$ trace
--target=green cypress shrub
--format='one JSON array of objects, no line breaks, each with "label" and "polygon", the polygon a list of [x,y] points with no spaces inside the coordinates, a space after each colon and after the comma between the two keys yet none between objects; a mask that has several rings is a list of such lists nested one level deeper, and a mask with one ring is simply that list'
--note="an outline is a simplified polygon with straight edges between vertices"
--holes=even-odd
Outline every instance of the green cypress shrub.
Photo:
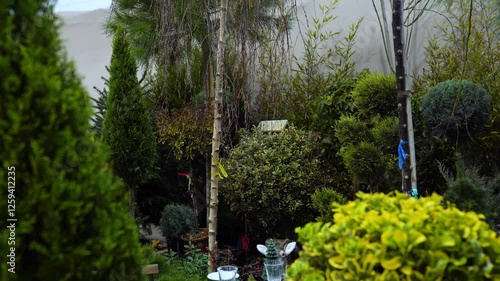
[{"label": "green cypress shrub", "polygon": [[110,74],[108,96],[106,104],[106,114],[103,121],[102,138],[109,145],[111,152],[112,166],[116,175],[123,179],[129,188],[130,206],[135,210],[137,187],[155,176],[157,156],[156,143],[151,122],[140,85],[137,76],[137,68],[135,60],[132,56],[125,32],[121,27],[115,34],[113,41],[113,52],[109,69]]},{"label": "green cypress shrub", "polygon": [[375,125],[371,130],[374,140],[377,145],[382,148],[384,152],[394,154],[397,150],[400,141],[399,132],[398,121],[399,123],[398,117],[394,116],[395,117],[388,117],[381,120],[375,124]]},{"label": "green cypress shrub", "polygon": [[367,184],[369,188],[370,192],[380,191],[381,187],[381,181],[385,180],[387,172],[393,163],[391,155],[384,155],[380,149],[374,144],[370,142],[361,142],[358,146],[351,145],[343,146],[340,151],[342,157],[347,170],[356,184]]},{"label": "green cypress shrub", "polygon": [[336,202],[337,203],[343,204],[347,202],[347,199],[339,192],[334,189],[330,188],[321,188],[316,190],[315,190],[311,197],[312,201],[312,205],[315,209],[319,211],[320,215],[317,220],[322,222],[326,222],[330,221],[333,214],[332,211],[332,203]]},{"label": "green cypress shrub", "polygon": [[[7,245],[7,241],[12,241],[7,252],[3,250],[0,260],[0,280],[22,281],[139,280],[141,268],[137,254],[139,250],[137,230],[132,219],[128,216],[122,186],[107,167],[107,155],[100,145],[91,138],[89,121],[92,113],[89,97],[84,89],[72,63],[66,60],[58,34],[58,20],[53,11],[52,1],[25,0],[21,1],[3,1],[0,5],[0,133],[2,140],[0,147],[0,177],[5,183],[10,175],[13,189],[8,189],[6,184],[0,191],[0,217],[3,223],[7,221],[7,199],[16,200],[8,203],[14,206],[11,218],[15,218],[15,233],[15,239],[8,240],[12,235],[11,230],[3,226],[0,230],[0,240]],[[15,262],[8,256],[13,248],[15,256]]]},{"label": "green cypress shrub", "polygon": [[[91,98],[94,104],[93,105],[94,113],[91,119],[92,122],[91,131],[94,132],[97,137],[102,137],[102,126],[103,122],[106,112],[106,104],[108,95],[108,91],[107,87],[109,86],[109,79],[102,77],[101,78],[104,82],[104,88],[101,90],[94,86],[94,88],[98,94],[97,98]],[[107,65],[106,69],[109,73],[109,68]]]},{"label": "green cypress shrub", "polygon": [[373,116],[374,114],[378,114],[383,117],[397,116],[396,87],[395,75],[387,75],[376,73],[370,73],[363,76],[357,81],[356,86],[352,92],[354,103],[359,107],[359,112],[362,116],[369,117]]},{"label": "green cypress shrub", "polygon": [[373,138],[368,128],[367,123],[363,122],[358,117],[342,115],[335,125],[335,137],[339,140],[342,145],[353,144],[351,145],[356,145],[363,141],[371,141]]},{"label": "green cypress shrub", "polygon": [[482,128],[488,120],[490,105],[490,97],[484,88],[479,84],[464,80],[448,80],[435,86],[422,98],[421,109],[426,125],[433,134],[440,137],[448,137],[458,141],[466,139]]},{"label": "green cypress shrub", "polygon": [[357,193],[358,199],[343,205],[335,204],[333,222],[325,224],[320,222],[310,223],[296,231],[299,236],[298,240],[303,246],[298,259],[286,270],[290,281],[303,280],[343,280],[348,281],[403,280],[428,281],[465,281],[500,280],[500,239],[484,220],[484,215],[471,212],[464,212],[452,206],[443,207],[443,197],[436,194],[416,200],[397,192],[390,195],[378,193],[374,194]]}]

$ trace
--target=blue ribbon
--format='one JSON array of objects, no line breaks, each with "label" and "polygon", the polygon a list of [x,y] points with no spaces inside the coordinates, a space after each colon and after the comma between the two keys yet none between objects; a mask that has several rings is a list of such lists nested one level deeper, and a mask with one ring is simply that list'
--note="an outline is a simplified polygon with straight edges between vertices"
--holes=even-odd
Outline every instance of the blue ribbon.
[{"label": "blue ribbon", "polygon": [[405,141],[401,141],[398,146],[398,156],[399,168],[402,169],[403,167],[403,160],[406,160],[406,154],[404,150],[403,145],[407,144],[409,143]]}]

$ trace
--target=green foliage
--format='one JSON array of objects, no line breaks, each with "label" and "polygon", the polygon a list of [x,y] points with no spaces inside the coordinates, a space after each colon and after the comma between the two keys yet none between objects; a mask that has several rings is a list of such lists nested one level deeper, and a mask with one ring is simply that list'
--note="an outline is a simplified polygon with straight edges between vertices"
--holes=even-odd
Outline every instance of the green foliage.
[{"label": "green foliage", "polygon": [[448,189],[445,195],[445,199],[455,204],[455,206],[461,210],[466,211],[473,211],[479,213],[486,214],[486,190],[484,186],[480,183],[474,181],[471,177],[467,177],[464,173],[464,169],[462,165],[457,165],[457,178],[453,181],[449,183]]},{"label": "green foliage", "polygon": [[[500,18],[498,11],[500,5],[494,0],[460,0],[458,1],[450,1],[451,7],[442,14],[449,20],[435,27],[438,32],[435,38],[430,40],[426,49],[427,65],[422,75],[418,76],[415,83],[416,99],[420,98],[427,93],[430,88],[441,82],[453,79],[461,80],[466,79],[480,84],[490,94],[491,102],[489,119],[481,133],[475,135],[474,142],[468,142],[467,151],[462,151],[462,155],[467,159],[468,164],[475,165],[482,165],[481,172],[492,176],[500,167],[499,147],[500,137],[500,78],[500,50],[498,37],[500,33],[500,25],[495,20]],[[470,11],[471,3],[474,8]]]},{"label": "green foliage", "polygon": [[188,273],[190,278],[189,280],[193,280],[192,278],[200,280],[205,280],[207,275],[208,255],[201,252],[201,249],[198,248],[190,242],[184,246],[185,250],[185,257],[182,265],[182,269]]},{"label": "green foliage", "polygon": [[[94,109],[94,114],[91,120],[92,122],[91,131],[95,133],[97,137],[102,137],[102,126],[103,122],[106,112],[106,105],[108,94],[107,88],[109,85],[109,80],[103,77],[101,77],[104,81],[105,87],[101,90],[94,86],[94,88],[98,93],[97,99],[92,97],[90,98],[94,103],[93,107]],[[106,66],[106,68],[109,73],[109,67]]]},{"label": "green foliage", "polygon": [[175,238],[179,238],[183,234],[191,232],[197,229],[197,222],[195,214],[193,210],[187,206],[174,204],[168,204],[164,208],[160,222],[160,228],[164,237],[168,240]]},{"label": "green foliage", "polygon": [[239,144],[229,151],[227,158],[223,163],[229,177],[221,181],[220,193],[233,211],[240,211],[246,215],[255,231],[266,231],[271,232],[283,230],[288,226],[296,226],[313,219],[311,209],[311,195],[318,186],[322,186],[322,181],[325,177],[320,168],[320,154],[316,150],[319,144],[313,140],[304,131],[293,129],[277,134],[267,134],[257,130],[251,132],[241,131],[241,139]]},{"label": "green foliage", "polygon": [[355,104],[358,106],[361,116],[372,116],[377,114],[383,117],[388,117],[397,116],[396,87],[395,75],[387,75],[376,73],[370,73],[365,75],[358,80],[352,94]]},{"label": "green foliage", "polygon": [[[179,259],[174,256],[176,256],[175,252],[170,251],[166,253],[161,254],[154,251],[150,244],[143,246],[141,250],[142,254],[141,265],[154,264],[158,264],[159,273],[154,276],[155,280],[160,281],[183,281],[187,280],[198,281],[206,281],[206,261],[204,267],[204,276],[190,274],[190,271],[186,269],[186,266],[189,267],[190,261],[186,259]],[[142,280],[146,281],[150,279],[145,276]]]},{"label": "green foliage", "polygon": [[456,178],[452,176],[449,171],[442,167],[442,172],[448,182],[448,189],[446,190],[445,199],[455,204],[458,209],[465,211],[472,211],[484,214],[488,222],[492,228],[496,228],[500,217],[500,205],[498,204],[500,197],[500,174],[493,177],[481,176],[479,167],[474,166],[466,168],[462,162],[457,161],[457,173]]},{"label": "green foliage", "polygon": [[[167,69],[167,78],[166,85],[164,85],[167,95],[168,104],[170,109],[180,109],[188,104],[193,102],[194,99],[201,95],[203,98],[203,73],[204,73],[202,61],[202,56],[200,48],[193,46],[190,50],[189,57],[185,60],[172,65],[169,65]],[[202,99],[199,103],[204,104]],[[162,80],[157,82],[162,83]]]},{"label": "green foliage", "polygon": [[396,155],[399,137],[395,83],[395,77],[381,74],[371,73],[367,70],[360,74],[352,91],[352,99],[355,104],[355,109],[353,113],[345,112],[334,125],[335,136],[340,143],[340,154],[343,163],[353,183],[354,191],[361,189],[367,189],[372,192],[377,191],[388,191],[393,189],[395,185],[395,179],[400,176],[396,163]]},{"label": "green foliage", "polygon": [[[77,281],[92,280],[137,280],[141,279],[137,230],[132,219],[127,215],[123,186],[107,167],[108,154],[89,132],[92,111],[88,94],[82,85],[73,63],[67,60],[58,33],[59,20],[53,12],[53,1],[28,0],[24,1],[2,1],[0,11],[0,75],[2,81],[0,85],[0,132],[2,139],[0,146],[1,177],[6,184],[0,191],[3,227],[0,231],[0,240],[4,242],[0,268],[0,280],[25,281],[73,280]],[[15,241],[7,239],[12,236],[5,224],[7,220],[7,203],[16,207],[10,207],[17,222],[7,222],[15,225]],[[14,273],[9,272],[9,253],[6,248],[8,241],[14,241],[8,247],[14,249],[15,258]],[[7,189],[7,181],[14,188]]]},{"label": "green foliage", "polygon": [[463,140],[469,138],[476,132],[481,129],[488,119],[488,115],[490,106],[490,99],[488,94],[485,89],[478,84],[463,80],[449,80],[438,84],[429,90],[429,92],[423,97],[421,106],[424,119],[428,128],[435,135],[442,137],[449,137],[455,140]]},{"label": "green foliage", "polygon": [[211,136],[212,136],[213,122],[212,114],[207,114],[205,109],[200,106],[186,106],[180,110],[174,110],[170,113],[163,110],[157,112],[155,117],[157,130],[158,140],[159,144],[164,144],[171,148],[174,153],[177,160],[183,159],[192,160],[197,156],[202,155],[206,152],[212,141]]},{"label": "green foliage", "polygon": [[367,280],[445,280],[449,281],[480,280],[498,280],[500,276],[500,238],[483,220],[485,216],[470,212],[463,212],[452,206],[443,207],[441,196],[434,195],[416,200],[400,193],[390,195],[357,193],[359,198],[344,205],[335,204],[333,222],[325,224],[318,222],[309,224],[296,230],[299,236],[298,241],[304,245],[298,259],[288,268],[287,275],[291,281],[300,280]]},{"label": "green foliage", "polygon": [[371,141],[372,137],[369,131],[366,123],[362,121],[358,118],[354,116],[348,116],[344,115],[336,122],[335,129],[335,137],[339,140],[341,144],[349,144],[356,145],[363,141]]},{"label": "green foliage", "polygon": [[397,118],[393,117],[388,117],[381,120],[376,114],[373,120],[376,125],[373,128],[371,123],[354,116],[341,116],[335,127],[335,135],[341,144],[340,153],[343,163],[349,174],[353,182],[355,191],[366,186],[370,192],[393,190],[395,175],[399,173],[396,170],[396,148],[399,142],[397,122]]},{"label": "green foliage", "polygon": [[311,197],[312,201],[312,205],[315,209],[319,211],[320,215],[316,220],[323,222],[329,222],[332,217],[332,207],[333,209],[332,203],[346,204],[347,200],[342,194],[335,190],[331,188],[321,188],[315,190]]},{"label": "green foliage", "polygon": [[[326,106],[330,109],[350,108],[353,104],[350,100],[349,89],[353,81],[351,79],[355,73],[355,64],[353,58],[355,53],[354,46],[361,23],[361,19],[350,25],[347,34],[342,37],[339,31],[331,30],[330,26],[335,26],[338,20],[335,11],[339,2],[338,0],[331,0],[328,4],[318,6],[321,11],[319,17],[314,17],[306,24],[310,27],[303,38],[304,52],[299,58],[290,54],[292,48],[282,45],[281,39],[264,41],[259,48],[263,51],[259,58],[259,68],[257,73],[261,90],[258,96],[258,108],[257,119],[261,120],[272,119],[286,119],[298,126],[310,129],[318,127],[330,129],[329,120],[324,114],[319,114],[318,109]],[[327,116],[335,121],[334,116]],[[339,112],[333,112],[338,116]]]},{"label": "green foliage", "polygon": [[370,185],[370,191],[377,191],[377,183],[373,181],[379,180],[380,175],[384,175],[386,170],[391,163],[375,144],[364,141],[356,145],[349,145],[342,147],[340,152],[344,161],[344,164],[356,183],[361,183]]},{"label": "green foliage", "polygon": [[145,103],[144,96],[137,78],[137,67],[134,59],[131,55],[125,32],[121,28],[115,35],[113,42],[113,52],[110,67],[109,90],[106,106],[106,114],[103,122],[102,135],[104,142],[108,144],[112,153],[112,167],[116,174],[125,181],[128,186],[134,188],[150,179],[155,175],[157,155],[155,138],[153,134],[152,124]]},{"label": "green foliage", "polygon": [[398,117],[394,116],[392,117],[388,117],[379,121],[375,125],[371,130],[373,137],[375,143],[380,147],[387,153],[393,153],[396,151],[399,144],[399,121]]}]

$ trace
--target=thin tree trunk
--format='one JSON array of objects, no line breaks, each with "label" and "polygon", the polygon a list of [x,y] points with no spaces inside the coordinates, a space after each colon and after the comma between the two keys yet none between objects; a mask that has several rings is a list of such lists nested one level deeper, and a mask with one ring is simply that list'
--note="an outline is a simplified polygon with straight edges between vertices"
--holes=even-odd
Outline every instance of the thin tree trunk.
[{"label": "thin tree trunk", "polygon": [[129,186],[129,203],[130,213],[131,217],[135,219],[136,218],[137,200],[137,187],[135,186]]},{"label": "thin tree trunk", "polygon": [[[218,167],[221,139],[222,115],[222,102],[224,70],[224,58],[225,38],[226,20],[227,0],[221,0],[220,12],[219,13],[220,21],[217,54],[217,62],[214,98],[214,122],[212,143],[211,168],[210,215],[208,229],[209,227],[209,251],[211,255],[215,254],[216,246],[217,229],[218,193],[219,174]],[[213,258],[209,258],[209,272],[213,272],[215,269],[215,265],[213,262]]]},{"label": "thin tree trunk", "polygon": [[414,150],[414,144],[409,142],[409,134],[414,133],[408,129],[413,127],[411,113],[411,95],[406,89],[406,78],[405,63],[404,59],[405,55],[404,36],[403,5],[403,0],[393,0],[393,20],[392,24],[394,39],[395,65],[395,71],[397,87],[397,97],[399,124],[400,148],[400,153],[399,157],[402,162],[402,191],[411,196],[417,197],[418,193],[415,185],[412,187],[413,178],[417,175],[412,171],[417,167],[412,166],[410,160],[410,150]]}]

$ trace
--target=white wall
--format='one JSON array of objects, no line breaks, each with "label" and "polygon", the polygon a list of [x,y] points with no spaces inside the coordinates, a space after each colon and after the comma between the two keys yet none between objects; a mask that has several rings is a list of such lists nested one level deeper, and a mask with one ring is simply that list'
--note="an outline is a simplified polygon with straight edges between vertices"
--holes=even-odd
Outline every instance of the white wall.
[{"label": "white wall", "polygon": [[[103,82],[100,76],[108,76],[104,65],[108,65],[111,57],[111,38],[104,34],[102,26],[109,15],[108,11],[103,9],[85,12],[59,12],[65,23],[61,31],[61,35],[66,45],[69,57],[75,60],[79,72],[83,77],[83,83],[93,97],[98,93],[92,87],[103,88]],[[335,13],[339,17],[329,29],[337,31],[346,31],[348,26],[357,21],[360,17],[364,17],[358,36],[356,47],[356,55],[357,69],[369,68],[374,71],[389,73],[390,71],[384,51],[382,38],[379,26],[371,0],[341,0]],[[425,64],[424,48],[431,33],[429,28],[437,23],[440,19],[436,14],[426,13],[417,23],[414,29],[413,36],[409,49],[410,55],[406,70],[410,73],[420,71]],[[321,17],[321,12],[318,7],[319,4],[327,5],[330,0],[297,0],[297,18],[291,36],[295,46],[294,53],[299,56],[303,51],[303,44],[298,40],[300,32],[304,33],[306,26],[306,15],[310,22],[313,16]],[[389,24],[391,20],[390,11],[386,11],[388,16]],[[379,0],[374,1],[379,4]]]}]

